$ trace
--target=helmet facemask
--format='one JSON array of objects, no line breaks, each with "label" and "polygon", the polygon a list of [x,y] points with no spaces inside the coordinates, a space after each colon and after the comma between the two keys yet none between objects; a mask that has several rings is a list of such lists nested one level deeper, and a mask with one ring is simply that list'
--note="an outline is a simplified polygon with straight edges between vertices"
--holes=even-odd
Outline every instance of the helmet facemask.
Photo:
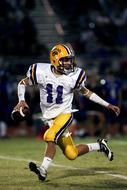
[{"label": "helmet facemask", "polygon": [[74,56],[66,56],[68,57],[61,58],[59,61],[59,66],[57,66],[57,70],[59,73],[67,75],[71,73],[72,72],[74,72],[75,67],[74,60]]}]

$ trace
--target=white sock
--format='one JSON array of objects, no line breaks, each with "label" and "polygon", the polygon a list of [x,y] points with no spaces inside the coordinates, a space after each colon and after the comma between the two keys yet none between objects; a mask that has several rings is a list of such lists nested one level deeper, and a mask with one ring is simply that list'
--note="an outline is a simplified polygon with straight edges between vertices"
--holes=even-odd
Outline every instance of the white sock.
[{"label": "white sock", "polygon": [[48,157],[44,157],[43,161],[40,167],[45,168],[46,172],[47,171],[52,162],[52,159]]},{"label": "white sock", "polygon": [[89,152],[93,151],[100,150],[100,146],[99,143],[89,143],[91,144],[87,144],[88,148],[89,148]]}]

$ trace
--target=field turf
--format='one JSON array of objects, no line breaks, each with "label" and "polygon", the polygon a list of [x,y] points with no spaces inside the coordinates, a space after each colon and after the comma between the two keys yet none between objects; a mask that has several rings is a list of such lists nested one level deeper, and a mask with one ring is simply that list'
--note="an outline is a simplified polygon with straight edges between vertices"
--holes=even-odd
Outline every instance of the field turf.
[{"label": "field turf", "polygon": [[[29,160],[34,160],[38,163],[41,163],[43,155],[45,148],[45,143],[34,138],[18,138],[13,138],[0,140],[0,190],[78,190],[109,190],[113,189],[118,190],[127,190],[127,137],[118,138],[109,140],[109,144],[115,155],[113,162],[108,161],[104,155],[99,152],[93,152],[80,157],[73,161],[70,161],[65,158],[60,150],[58,149],[53,163],[54,165],[49,169],[48,176],[45,182],[40,182],[35,174],[29,171],[28,166]],[[85,139],[75,140],[75,144],[82,143],[86,143],[95,142],[97,139],[89,138],[83,138]]]}]

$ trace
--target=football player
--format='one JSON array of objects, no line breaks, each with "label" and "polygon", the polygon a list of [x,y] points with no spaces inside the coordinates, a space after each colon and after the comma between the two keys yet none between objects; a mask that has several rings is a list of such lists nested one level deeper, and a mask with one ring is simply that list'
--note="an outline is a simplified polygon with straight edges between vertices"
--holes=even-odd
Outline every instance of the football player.
[{"label": "football player", "polygon": [[40,92],[40,106],[42,113],[42,118],[44,122],[48,123],[49,127],[44,135],[44,139],[47,144],[45,154],[41,165],[39,167],[35,162],[30,162],[29,165],[30,170],[37,174],[39,179],[43,182],[46,178],[48,169],[52,162],[55,155],[56,149],[56,144],[60,147],[64,154],[68,159],[73,160],[80,156],[92,151],[99,151],[105,154],[109,161],[113,161],[113,153],[107,145],[107,141],[104,139],[100,139],[95,143],[75,145],[72,138],[70,132],[69,134],[68,128],[71,124],[73,120],[73,112],[76,111],[72,109],[72,105],[73,95],[75,90],[79,90],[84,96],[92,101],[101,105],[108,109],[112,110],[118,116],[120,112],[119,107],[112,105],[104,100],[96,94],[90,90],[86,88],[85,84],[86,80],[86,74],[85,70],[77,67],[75,63],[75,55],[71,45],[59,44],[54,46],[50,52],[50,64],[44,63],[39,63],[31,65],[28,70],[26,78],[22,79],[18,85],[18,93],[19,103],[15,106],[14,110],[20,110],[21,107],[28,107],[28,106],[25,100],[25,88],[29,85],[38,85]]}]

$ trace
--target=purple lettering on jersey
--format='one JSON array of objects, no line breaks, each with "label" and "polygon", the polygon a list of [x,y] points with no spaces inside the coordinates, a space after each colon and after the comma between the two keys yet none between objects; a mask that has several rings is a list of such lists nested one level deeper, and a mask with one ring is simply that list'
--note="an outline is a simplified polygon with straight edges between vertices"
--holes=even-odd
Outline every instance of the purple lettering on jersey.
[{"label": "purple lettering on jersey", "polygon": [[52,91],[52,84],[47,84],[46,88],[48,96],[47,97],[47,101],[48,103],[52,103],[53,102]]},{"label": "purple lettering on jersey", "polygon": [[[58,85],[56,89],[56,94],[57,96],[55,100],[56,104],[60,104],[63,103],[62,97],[63,93],[63,87],[64,86]],[[53,85],[49,83],[48,83],[46,87],[47,92],[48,96],[47,97],[47,102],[49,103],[53,103],[53,98],[52,94],[53,90]]]},{"label": "purple lettering on jersey", "polygon": [[60,86],[60,84],[57,88],[57,94],[56,103],[59,104],[63,103],[62,99],[63,91],[63,86]]}]

